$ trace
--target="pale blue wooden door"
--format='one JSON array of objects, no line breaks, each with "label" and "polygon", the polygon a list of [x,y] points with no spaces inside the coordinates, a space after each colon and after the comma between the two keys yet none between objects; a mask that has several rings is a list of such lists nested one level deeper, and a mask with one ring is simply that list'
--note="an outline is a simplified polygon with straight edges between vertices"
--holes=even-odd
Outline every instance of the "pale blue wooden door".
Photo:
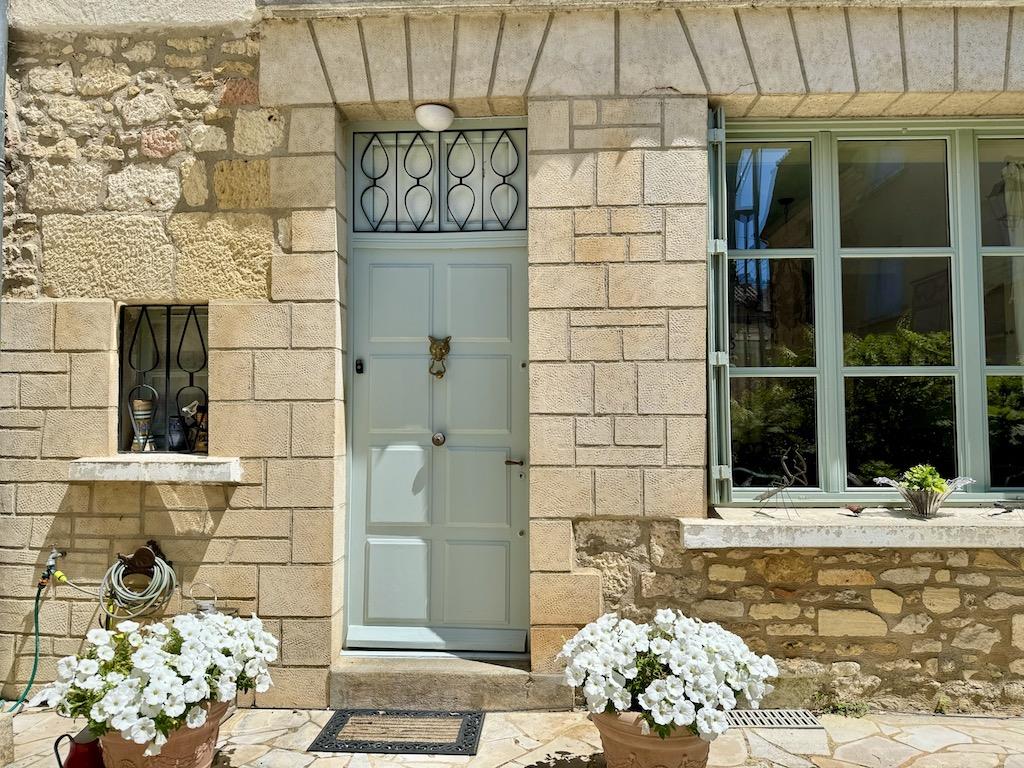
[{"label": "pale blue wooden door", "polygon": [[[422,237],[392,238],[352,249],[352,357],[362,361],[362,372],[352,374],[353,441],[347,646],[524,652],[528,625],[527,452],[527,317],[525,248],[504,246],[483,236],[463,243]],[[451,338],[444,378],[431,376],[428,336]],[[436,433],[444,437],[442,446],[431,442]]]}]

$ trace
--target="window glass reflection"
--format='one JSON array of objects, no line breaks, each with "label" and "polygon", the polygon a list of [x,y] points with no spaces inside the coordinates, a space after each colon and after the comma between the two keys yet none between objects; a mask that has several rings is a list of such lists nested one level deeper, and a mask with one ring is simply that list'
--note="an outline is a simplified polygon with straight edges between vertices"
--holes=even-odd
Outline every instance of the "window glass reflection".
[{"label": "window glass reflection", "polygon": [[815,381],[811,378],[742,378],[730,380],[731,404],[732,475],[735,486],[767,487],[783,483],[801,487],[818,485],[816,434]]},{"label": "window glass reflection", "polygon": [[813,266],[810,259],[736,259],[729,262],[729,303],[730,363],[739,366],[814,366],[813,291]]},{"label": "window glass reflection", "polygon": [[950,365],[953,361],[950,270],[948,258],[913,257],[909,258],[844,258],[842,264],[842,287],[844,346],[844,363],[851,366],[920,365]]},{"label": "window glass reflection", "polygon": [[978,142],[980,210],[982,239],[983,246],[1009,246],[1024,247],[1024,139],[986,139]]},{"label": "window glass reflection", "polygon": [[847,486],[852,487],[875,487],[874,478],[880,476],[893,478],[915,464],[933,464],[942,476],[949,478],[956,476],[956,431],[953,378],[949,377],[922,377],[894,376],[890,377],[850,377],[845,383],[847,466]]},{"label": "window glass reflection", "polygon": [[949,245],[946,152],[945,140],[900,140],[842,141],[838,142],[838,173],[841,246],[845,248],[893,247],[936,247]]},{"label": "window glass reflection", "polygon": [[812,248],[812,220],[810,146],[807,142],[783,143],[745,143],[729,142],[726,151],[726,180],[728,192],[729,249],[734,250],[748,250],[772,248]]},{"label": "window glass reflection", "polygon": [[986,361],[993,365],[1024,365],[1024,274],[1024,257],[984,256],[983,262],[984,319],[986,342]]},{"label": "window glass reflection", "polygon": [[989,442],[989,460],[992,487],[1024,487],[1024,378],[1017,376],[992,376],[987,379],[988,434]]}]

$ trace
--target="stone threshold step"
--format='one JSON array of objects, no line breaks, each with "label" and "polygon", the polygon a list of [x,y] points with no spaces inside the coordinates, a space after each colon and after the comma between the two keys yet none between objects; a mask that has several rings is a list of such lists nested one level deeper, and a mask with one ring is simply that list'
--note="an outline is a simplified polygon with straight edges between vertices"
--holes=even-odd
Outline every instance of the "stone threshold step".
[{"label": "stone threshold step", "polygon": [[334,709],[478,710],[486,711],[571,710],[573,705],[572,691],[563,685],[560,674],[537,674],[503,663],[455,657],[435,658],[373,655],[363,656],[345,654],[333,665],[330,674],[330,706]]}]

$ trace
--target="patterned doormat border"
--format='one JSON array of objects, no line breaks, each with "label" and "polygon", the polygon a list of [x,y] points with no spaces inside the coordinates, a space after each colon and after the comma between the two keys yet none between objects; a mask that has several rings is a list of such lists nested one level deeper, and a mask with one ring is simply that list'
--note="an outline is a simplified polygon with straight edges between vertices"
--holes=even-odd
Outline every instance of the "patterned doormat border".
[{"label": "patterned doormat border", "polygon": [[[477,753],[484,717],[484,712],[459,712],[352,709],[337,711],[306,750],[312,752],[373,753],[452,755],[472,756]],[[436,734],[436,739],[430,739],[431,733]],[[455,731],[455,721],[461,721]]]}]

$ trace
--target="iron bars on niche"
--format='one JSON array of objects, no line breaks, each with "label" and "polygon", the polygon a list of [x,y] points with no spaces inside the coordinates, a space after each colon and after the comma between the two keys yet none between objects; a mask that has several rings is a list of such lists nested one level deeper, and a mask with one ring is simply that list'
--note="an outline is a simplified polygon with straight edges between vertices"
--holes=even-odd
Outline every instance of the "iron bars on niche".
[{"label": "iron bars on niche", "polygon": [[145,305],[121,307],[119,338],[119,450],[133,452],[167,452],[206,453],[208,441],[207,415],[208,399],[207,307],[194,305],[176,306]]},{"label": "iron bars on niche", "polygon": [[526,129],[495,129],[491,130],[459,130],[436,133],[419,131],[399,132],[360,132],[353,135],[353,215],[355,232],[449,232],[522,230],[526,228]]}]

